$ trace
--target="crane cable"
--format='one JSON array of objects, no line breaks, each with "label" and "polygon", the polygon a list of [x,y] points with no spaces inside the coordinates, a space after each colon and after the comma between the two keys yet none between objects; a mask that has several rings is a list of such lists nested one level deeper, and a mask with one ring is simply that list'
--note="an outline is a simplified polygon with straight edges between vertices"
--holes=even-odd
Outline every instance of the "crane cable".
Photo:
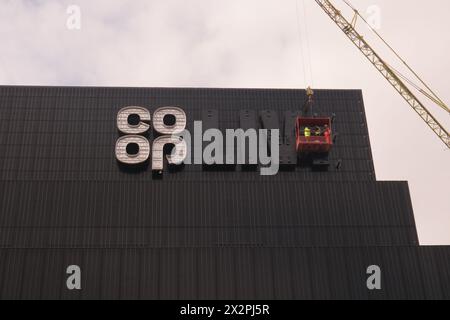
[{"label": "crane cable", "polygon": [[375,30],[351,3],[347,0],[342,0],[348,7],[354,11],[355,15],[359,17],[368,27],[394,54],[407,68],[422,84],[429,92],[429,93],[419,86],[395,69],[388,65],[397,75],[401,77],[421,93],[440,107],[449,113],[450,113],[450,109],[437,95],[425,82],[412,68],[399,54],[381,35],[380,33]]},{"label": "crane cable", "polygon": [[[300,53],[302,57],[303,65],[303,69],[304,75],[303,73],[304,82],[305,86],[311,85],[314,86],[314,81],[312,67],[310,50],[308,26],[307,27],[306,15],[305,0],[294,0],[296,5],[296,13],[297,25],[298,37],[300,49]],[[303,13],[303,24],[301,24],[300,19],[301,19],[300,15],[300,11]],[[302,1],[302,6],[301,11],[299,5],[298,1]],[[309,84],[308,81],[308,75],[309,77]]]},{"label": "crane cable", "polygon": [[294,0],[296,5],[296,9],[297,29],[298,37],[300,53],[302,59],[303,67],[302,73],[303,75],[303,84],[305,88],[307,86],[306,73],[306,64],[304,51],[303,44],[303,40],[300,22],[299,11],[298,0]]},{"label": "crane cable", "polygon": [[[303,109],[304,111],[306,105],[310,104],[308,108],[312,112],[313,97],[314,93],[311,87],[314,87],[314,83],[312,63],[311,52],[310,47],[308,27],[307,17],[306,13],[305,0],[294,0],[296,4],[296,12],[298,35],[299,45],[303,63],[303,77],[306,90],[307,99],[304,104]],[[300,20],[300,12],[299,5],[298,1],[302,1],[303,25],[301,25]],[[314,109],[319,110],[315,104],[314,104]],[[303,26],[304,34],[302,37],[302,27]],[[309,84],[307,81],[307,77],[309,74]]]},{"label": "crane cable", "polygon": [[307,19],[305,3],[305,0],[300,0],[302,1],[302,5],[304,18],[303,22],[304,22],[305,31],[306,35],[305,34],[306,46],[306,50],[309,68],[309,72],[311,84],[314,88],[314,83],[313,70],[312,63],[310,46],[309,35],[308,23]]},{"label": "crane cable", "polygon": [[[409,84],[414,88],[436,104],[440,105],[441,102],[439,101],[434,97],[425,91],[418,85],[404,75],[399,71],[392,66],[386,63],[387,66],[399,77]],[[445,107],[444,110],[446,110]]]}]

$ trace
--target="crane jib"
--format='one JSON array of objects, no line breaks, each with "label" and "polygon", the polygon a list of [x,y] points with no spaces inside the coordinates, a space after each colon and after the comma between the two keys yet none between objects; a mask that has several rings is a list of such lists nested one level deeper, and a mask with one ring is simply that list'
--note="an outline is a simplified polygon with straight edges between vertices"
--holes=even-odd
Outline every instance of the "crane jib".
[{"label": "crane jib", "polygon": [[348,22],[338,9],[328,0],[315,0],[316,2],[334,22],[348,37],[371,63],[388,81],[405,100],[427,124],[446,146],[446,147],[450,149],[450,134],[436,118],[431,113],[424,105],[411,91],[401,79],[397,75],[395,71],[386,63],[383,60],[354,28],[350,22]]}]

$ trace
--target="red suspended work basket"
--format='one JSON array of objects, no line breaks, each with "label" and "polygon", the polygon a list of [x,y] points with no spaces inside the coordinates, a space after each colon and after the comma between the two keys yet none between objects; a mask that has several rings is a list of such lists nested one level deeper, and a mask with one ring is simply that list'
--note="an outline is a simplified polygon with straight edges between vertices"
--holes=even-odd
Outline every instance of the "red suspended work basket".
[{"label": "red suspended work basket", "polygon": [[[327,153],[331,150],[333,143],[332,139],[332,135],[331,118],[312,118],[298,117],[296,123],[296,144],[297,152],[301,154],[316,153]],[[309,128],[311,132],[311,136],[305,136],[305,128]],[[316,135],[316,130],[318,127],[322,133],[320,135]],[[328,130],[328,134],[324,133]]]}]

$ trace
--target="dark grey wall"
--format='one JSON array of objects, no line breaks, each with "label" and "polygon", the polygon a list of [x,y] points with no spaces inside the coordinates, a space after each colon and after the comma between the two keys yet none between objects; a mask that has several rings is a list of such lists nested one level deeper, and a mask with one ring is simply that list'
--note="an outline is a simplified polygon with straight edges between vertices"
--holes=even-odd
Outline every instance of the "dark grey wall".
[{"label": "dark grey wall", "polygon": [[[450,250],[446,248],[378,247],[358,248],[209,248],[131,249],[32,249],[0,250],[0,298],[45,299],[125,299],[323,299],[450,299]],[[65,286],[66,279],[65,268],[72,264],[78,264],[82,271],[82,291],[68,291]],[[366,285],[367,267],[377,263],[381,269],[381,290],[369,291]]]},{"label": "dark grey wall", "polygon": [[185,247],[241,245],[254,246],[318,246],[415,245],[418,241],[406,183],[380,183],[356,182],[349,184],[329,183],[267,182],[259,183],[243,181],[235,182],[193,181],[170,182],[160,181],[138,182],[119,182],[19,181],[21,182],[0,182],[1,227],[0,242],[1,247],[67,247],[112,248],[135,247]]},{"label": "dark grey wall", "polygon": [[[152,112],[158,107],[170,105],[180,105],[188,115],[188,129],[192,129],[194,120],[201,120],[201,110],[206,108],[219,109],[219,125],[221,129],[239,127],[239,109],[265,110],[270,109],[278,111],[281,120],[283,111],[300,110],[305,100],[304,90],[201,89],[111,88],[7,87],[0,87],[0,180],[97,180],[108,181],[115,180],[126,181],[151,180],[151,174],[131,175],[118,171],[113,149],[118,136],[115,120],[118,110],[124,106],[135,105],[146,107]],[[295,172],[281,173],[268,181],[303,180],[324,181],[375,180],[361,91],[317,90],[317,110],[328,115],[336,113],[336,129],[340,134],[339,144],[332,153],[332,160],[343,159],[340,172],[320,173],[311,174],[309,168],[298,168]],[[242,180],[257,181],[265,179],[254,173],[234,172],[205,174],[200,166],[187,166],[183,173],[165,176],[165,180]]]},{"label": "dark grey wall", "polygon": [[[238,128],[240,109],[277,110],[281,120],[283,111],[299,110],[306,97],[302,90],[124,88],[0,87],[0,298],[263,298],[448,298],[448,248],[419,248],[407,182],[376,182],[361,92],[354,90],[316,90],[317,111],[325,114],[336,113],[335,128],[341,136],[331,155],[331,161],[342,159],[341,171],[331,166],[329,172],[312,172],[309,168],[301,167],[270,177],[261,177],[258,172],[228,171],[204,171],[201,166],[186,166],[182,171],[174,173],[165,172],[162,180],[152,179],[151,169],[133,175],[120,170],[115,159],[114,144],[119,135],[115,125],[116,112],[123,106],[140,105],[152,111],[161,106],[180,105],[188,115],[188,128],[192,128],[192,120],[201,120],[201,109],[220,109],[220,128]],[[388,281],[383,292],[369,293],[365,285],[367,263],[382,265]],[[86,277],[83,293],[71,293],[65,290],[65,264],[80,264]]]}]

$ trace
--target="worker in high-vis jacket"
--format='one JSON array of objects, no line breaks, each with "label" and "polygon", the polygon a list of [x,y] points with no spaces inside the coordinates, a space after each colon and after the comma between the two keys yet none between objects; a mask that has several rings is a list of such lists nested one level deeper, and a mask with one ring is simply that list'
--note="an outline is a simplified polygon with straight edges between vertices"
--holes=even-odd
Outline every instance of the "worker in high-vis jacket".
[{"label": "worker in high-vis jacket", "polygon": [[320,127],[318,126],[316,126],[314,132],[315,136],[320,136],[322,135],[322,131]]},{"label": "worker in high-vis jacket", "polygon": [[304,132],[304,136],[306,137],[310,137],[311,135],[311,129],[309,127],[305,127]]}]

